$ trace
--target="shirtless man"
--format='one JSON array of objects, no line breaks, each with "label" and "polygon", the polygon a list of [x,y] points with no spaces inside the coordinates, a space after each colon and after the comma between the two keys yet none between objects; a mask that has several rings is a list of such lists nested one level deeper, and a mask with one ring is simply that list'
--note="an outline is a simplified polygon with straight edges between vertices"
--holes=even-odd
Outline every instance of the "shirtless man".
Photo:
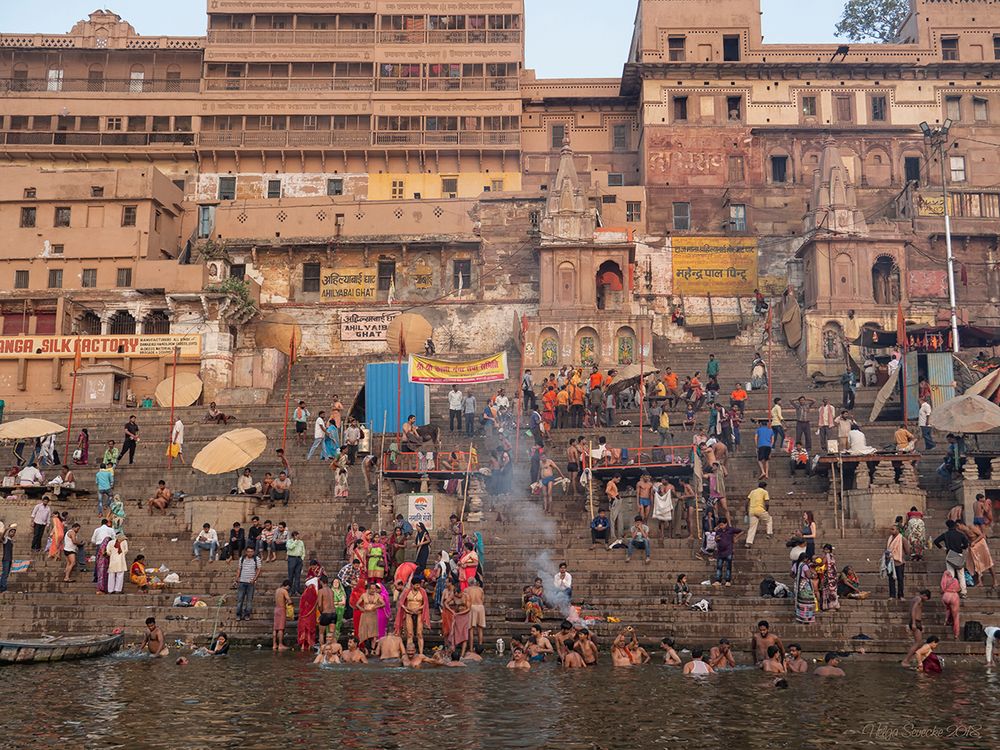
[{"label": "shirtless man", "polygon": [[779,638],[769,632],[769,623],[763,620],[758,623],[756,632],[753,633],[751,644],[751,652],[754,657],[755,664],[759,666],[764,661],[768,658],[768,648],[776,645],[783,654],[784,648]]},{"label": "shirtless man", "polygon": [[918,651],[924,644],[924,639],[922,621],[924,603],[930,600],[931,596],[931,592],[925,589],[919,592],[917,596],[911,601],[910,615],[908,629],[913,636],[914,642],[901,663],[902,666],[908,667],[911,660]]},{"label": "shirtless man", "polygon": [[613,642],[611,650],[612,667],[630,667],[634,665],[631,656],[625,637],[624,633],[620,633]]},{"label": "shirtless man", "polygon": [[653,483],[650,474],[643,474],[638,482],[636,486],[637,500],[637,512],[642,518],[643,523],[647,523],[651,512],[652,504]]},{"label": "shirtless man", "polygon": [[573,625],[568,620],[564,620],[560,625],[560,630],[553,635],[551,639],[554,643],[557,654],[562,658],[572,649],[576,634]]},{"label": "shirtless man", "polygon": [[583,658],[587,666],[593,666],[597,664],[599,655],[599,650],[597,646],[591,638],[589,630],[585,628],[579,631],[574,648]]},{"label": "shirtless man", "polygon": [[332,640],[324,643],[320,647],[316,657],[313,662],[315,664],[338,664],[342,663],[341,656],[343,652],[343,647],[337,642]]},{"label": "shirtless man", "polygon": [[765,673],[778,673],[782,674],[788,672],[782,658],[781,651],[777,646],[773,645],[768,647],[767,652],[767,657],[761,662],[760,667]]},{"label": "shirtless man", "polygon": [[507,669],[513,669],[530,670],[530,663],[527,655],[523,649],[516,648],[513,652],[511,661],[507,665]]},{"label": "shirtless man", "polygon": [[682,479],[679,498],[683,503],[684,512],[676,512],[674,516],[674,534],[676,537],[679,533],[680,524],[682,519],[686,520],[688,532],[682,539],[691,539],[696,530],[696,492],[688,481]]},{"label": "shirtless man", "polygon": [[[317,608],[320,615],[336,615],[336,610],[334,602],[334,595],[332,590],[328,585],[328,577],[324,575],[319,578]],[[321,645],[325,644],[329,636],[330,627],[329,623],[328,625],[320,625],[319,630]]]},{"label": "shirtless man", "polygon": [[164,480],[159,480],[157,489],[154,495],[148,502],[148,511],[151,516],[154,510],[159,510],[164,516],[167,507],[170,505],[173,497],[172,491],[167,487]]},{"label": "shirtless man", "polygon": [[547,654],[556,653],[546,633],[544,633],[539,625],[535,624],[531,626],[530,636],[523,643],[514,638],[513,645],[517,648],[524,650],[530,662],[543,662]]},{"label": "shirtless man", "polygon": [[684,675],[694,676],[714,674],[714,669],[703,660],[704,651],[699,648],[692,649],[692,660],[685,665],[682,671]]},{"label": "shirtless man", "polygon": [[720,640],[718,645],[713,647],[710,651],[708,664],[715,670],[726,668],[734,668],[736,664],[735,658],[732,652],[730,640],[724,638]]},{"label": "shirtless man", "polygon": [[470,608],[470,639],[473,649],[476,644],[476,635],[480,647],[484,647],[484,635],[486,624],[486,611],[484,603],[484,594],[483,590],[476,581],[471,581],[463,595]]},{"label": "shirtless man", "polygon": [[281,625],[281,629],[276,629],[273,631],[272,650],[279,651],[284,651],[289,649],[284,644],[284,625],[286,621],[286,616],[287,608],[292,602],[289,591],[290,587],[290,581],[286,580],[275,590],[275,602],[276,624]]},{"label": "shirtless man", "polygon": [[660,643],[660,647],[664,652],[664,665],[669,666],[681,666],[682,661],[675,649],[675,643],[673,639],[669,638],[663,638]]},{"label": "shirtless man", "polygon": [[155,657],[165,657],[169,655],[169,650],[165,644],[165,636],[163,632],[156,624],[155,618],[149,616],[145,621],[147,631],[139,650],[147,650],[149,654]]},{"label": "shirtless man", "polygon": [[575,651],[569,650],[563,655],[562,662],[562,667],[569,669],[587,668],[587,665],[580,654]]},{"label": "shirtless man", "polygon": [[809,668],[808,662],[801,656],[801,647],[797,644],[790,644],[785,659],[785,665],[788,672],[798,674],[807,673]]},{"label": "shirtless man", "polygon": [[364,653],[358,647],[357,638],[351,637],[348,640],[348,650],[341,655],[342,662],[346,664],[367,664],[367,659]]},{"label": "shirtless man", "polygon": [[476,648],[473,650],[468,650],[460,661],[474,663],[483,663],[483,658],[481,654],[483,650],[482,646]]},{"label": "shirtless man", "polygon": [[402,666],[408,668],[419,669],[423,664],[432,667],[441,666],[440,662],[432,658],[424,656],[422,653],[418,653],[415,646],[410,642],[406,647],[405,652],[400,661]]},{"label": "shirtless man", "polygon": [[462,654],[458,651],[448,651],[443,648],[439,648],[434,651],[431,661],[435,664],[443,667],[456,668],[464,668],[467,666],[462,660]]},{"label": "shirtless man", "polygon": [[422,582],[416,582],[406,589],[401,605],[404,611],[405,632],[408,644],[416,643],[418,653],[424,653],[424,636],[423,631],[425,614],[425,608],[429,606],[428,597],[422,587]]},{"label": "shirtless man", "polygon": [[825,656],[824,661],[824,665],[817,668],[812,674],[822,677],[845,677],[846,673],[839,667],[840,659],[834,652],[828,652]]},{"label": "shirtless man", "polygon": [[[394,661],[402,658],[406,650],[402,640],[397,633],[390,631],[385,636],[377,641],[373,655],[383,661]],[[408,640],[408,644],[412,644],[412,640]]]},{"label": "shirtless man", "polygon": [[556,479],[555,474],[558,473],[560,477],[564,477],[563,473],[552,459],[543,456],[540,465],[540,481],[542,485],[543,497],[543,509],[545,513],[550,513],[552,508],[552,491],[553,485]]},{"label": "shirtless man", "polygon": [[577,445],[577,440],[572,438],[567,449],[567,473],[570,480],[570,496],[575,498],[577,483],[577,479],[580,473],[580,449]]},{"label": "shirtless man", "polygon": [[649,663],[651,660],[651,655],[639,644],[634,632],[633,635],[633,639],[628,647],[628,651],[633,665],[640,666]]}]

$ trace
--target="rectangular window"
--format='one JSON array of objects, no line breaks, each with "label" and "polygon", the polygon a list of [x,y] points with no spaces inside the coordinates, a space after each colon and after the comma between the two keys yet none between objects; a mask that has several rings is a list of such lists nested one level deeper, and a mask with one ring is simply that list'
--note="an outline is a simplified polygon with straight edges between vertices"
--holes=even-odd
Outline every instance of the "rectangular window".
[{"label": "rectangular window", "polygon": [[63,244],[50,244],[50,255],[64,255],[65,248]]},{"label": "rectangular window", "polygon": [[235,200],[236,196],[236,177],[219,177],[218,196],[218,200]]},{"label": "rectangular window", "polygon": [[501,179],[492,179],[490,183],[490,192],[504,192],[504,181],[501,177]]},{"label": "rectangular window", "polygon": [[946,61],[959,61],[959,38],[956,36],[942,36],[941,41],[942,59]]},{"label": "rectangular window", "polygon": [[302,288],[303,292],[319,292],[321,283],[321,263],[304,263],[302,267]]},{"label": "rectangular window", "polygon": [[396,271],[396,265],[395,261],[387,260],[378,260],[377,273],[378,277],[377,284],[378,291],[383,292],[388,291],[394,283]]},{"label": "rectangular window", "polygon": [[736,35],[725,35],[723,38],[723,61],[740,61],[740,36]]},{"label": "rectangular window", "polygon": [[130,288],[132,285],[132,268],[118,268],[116,271],[116,287],[121,288]]},{"label": "rectangular window", "polygon": [[989,118],[988,107],[988,102],[986,99],[978,98],[974,98],[974,117],[976,122],[981,123],[988,122]]},{"label": "rectangular window", "polygon": [[624,187],[624,173],[608,173],[608,187]]},{"label": "rectangular window", "polygon": [[689,231],[691,228],[691,210],[690,203],[686,202],[675,202],[673,205],[673,229],[677,231]]},{"label": "rectangular window", "polygon": [[271,179],[267,181],[267,199],[280,199],[282,196],[282,185],[280,179]]},{"label": "rectangular window", "polygon": [[1000,35],[994,35],[993,39],[994,57],[995,60],[1000,60]]},{"label": "rectangular window", "polygon": [[966,167],[966,161],[964,156],[950,156],[950,164],[951,182],[965,182],[967,178]]},{"label": "rectangular window", "polygon": [[676,121],[686,121],[688,117],[688,98],[684,96],[673,97],[673,119]]},{"label": "rectangular window", "polygon": [[614,124],[612,136],[613,144],[614,151],[627,151],[629,148],[629,132],[630,126],[626,124]]},{"label": "rectangular window", "polygon": [[743,232],[747,231],[746,208],[745,204],[730,204],[730,230],[736,232]]},{"label": "rectangular window", "polygon": [[327,196],[342,196],[344,193],[344,183],[343,179],[337,178],[327,180]]},{"label": "rectangular window", "polygon": [[738,96],[727,97],[727,116],[729,121],[742,121],[742,97]]},{"label": "rectangular window", "polygon": [[14,289],[27,289],[29,285],[29,270],[16,270],[14,274]]},{"label": "rectangular window", "polygon": [[394,200],[403,200],[405,196],[405,182],[400,180],[393,180],[391,186],[391,198]]},{"label": "rectangular window", "polygon": [[921,161],[920,157],[911,157],[904,158],[904,168],[906,183],[911,183],[915,186],[919,186],[920,182],[921,166]]},{"label": "rectangular window", "polygon": [[450,177],[446,178],[442,178],[442,196],[448,198],[456,198],[458,190],[458,178],[454,177]]},{"label": "rectangular window", "polygon": [[672,36],[668,38],[668,56],[670,61],[681,62],[686,60],[686,36]]},{"label": "rectangular window", "polygon": [[553,124],[551,127],[551,138],[550,145],[552,149],[561,149],[566,137],[566,124]]},{"label": "rectangular window", "polygon": [[961,120],[961,96],[950,96],[945,98],[945,105],[946,117],[957,123]]},{"label": "rectangular window", "polygon": [[104,196],[104,188],[101,186],[91,186],[91,197],[96,198],[100,198]]},{"label": "rectangular window", "polygon": [[124,227],[129,227],[136,226],[137,220],[137,206],[123,206],[121,225]]},{"label": "rectangular window", "polygon": [[123,128],[123,121],[121,117],[107,117],[105,122],[106,124],[105,129],[108,131],[121,131]]},{"label": "rectangular window", "polygon": [[778,184],[784,184],[787,180],[787,172],[788,156],[771,156],[771,174],[772,182]]},{"label": "rectangular window", "polygon": [[36,226],[37,216],[37,209],[34,207],[22,207],[20,217],[20,227],[25,228],[32,228]]},{"label": "rectangular window", "polygon": [[739,155],[732,155],[728,157],[728,182],[741,182],[745,180],[745,168],[744,157]]},{"label": "rectangular window", "polygon": [[638,201],[626,201],[626,222],[640,222],[642,219],[642,203]]},{"label": "rectangular window", "polygon": [[871,104],[871,118],[873,122],[885,122],[887,119],[887,98],[881,94],[877,96],[872,96],[870,100]]},{"label": "rectangular window", "polygon": [[24,189],[23,195],[24,199],[35,199],[37,196],[37,192],[36,188],[30,187]]},{"label": "rectangular window", "polygon": [[239,263],[241,264],[231,264],[229,271],[229,277],[238,280],[244,280],[246,273],[246,264]]},{"label": "rectangular window", "polygon": [[472,265],[472,260],[455,260],[453,263],[453,289],[468,289],[471,287]]},{"label": "rectangular window", "polygon": [[90,268],[92,269],[83,269],[81,279],[81,286],[84,288],[96,288],[97,284],[97,269]]},{"label": "rectangular window", "polygon": [[71,223],[71,207],[55,207],[54,226],[57,227],[69,227]]},{"label": "rectangular window", "polygon": [[802,105],[803,115],[806,117],[817,117],[817,96],[802,96]]},{"label": "rectangular window", "polygon": [[849,123],[853,121],[851,96],[834,96],[835,121],[839,123]]},{"label": "rectangular window", "polygon": [[63,274],[63,269],[49,269],[48,274],[48,288],[53,289],[57,289],[62,288]]},{"label": "rectangular window", "polygon": [[59,69],[49,69],[47,77],[47,91],[52,92],[57,92],[62,91],[63,85],[63,70]]}]

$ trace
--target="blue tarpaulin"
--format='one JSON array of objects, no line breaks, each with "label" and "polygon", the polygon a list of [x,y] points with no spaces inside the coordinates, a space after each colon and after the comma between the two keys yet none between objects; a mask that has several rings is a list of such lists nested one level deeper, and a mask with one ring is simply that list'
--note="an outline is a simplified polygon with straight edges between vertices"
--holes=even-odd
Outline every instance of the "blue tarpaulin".
[{"label": "blue tarpaulin", "polygon": [[[418,425],[428,424],[429,418],[429,390],[427,386],[409,383],[408,363],[404,362],[401,366],[394,363],[370,364],[366,366],[365,395],[365,412],[366,420],[376,433],[380,433],[384,423],[388,432],[392,433],[399,430],[404,419],[411,414],[416,415]],[[397,412],[397,393],[400,389],[401,417]]]}]

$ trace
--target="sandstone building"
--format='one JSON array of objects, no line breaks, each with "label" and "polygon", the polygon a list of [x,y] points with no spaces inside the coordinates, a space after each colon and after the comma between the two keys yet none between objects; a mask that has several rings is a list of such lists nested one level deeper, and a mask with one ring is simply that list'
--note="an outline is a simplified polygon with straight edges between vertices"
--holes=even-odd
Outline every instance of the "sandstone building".
[{"label": "sandstone building", "polygon": [[[912,11],[894,44],[772,45],[761,39],[759,0],[641,0],[620,78],[544,80],[525,67],[522,0],[323,2],[210,0],[205,37],[147,37],[110,11],[96,11],[64,35],[0,32],[0,222],[5,242],[0,258],[0,309],[4,336],[198,336],[199,347],[185,349],[177,367],[202,373],[208,397],[231,398],[271,386],[283,356],[257,345],[261,321],[294,319],[302,352],[381,351],[380,330],[358,340],[344,322],[361,311],[376,318],[416,307],[434,326],[439,348],[448,353],[492,351],[510,344],[515,317],[527,316],[526,360],[535,367],[568,360],[621,364],[634,360],[641,341],[683,335],[669,317],[677,309],[693,324],[748,322],[755,287],[777,295],[790,285],[803,306],[804,336],[798,352],[811,371],[839,372],[844,345],[866,325],[894,329],[899,302],[915,324],[940,325],[948,316],[940,158],[918,126],[953,122],[943,154],[956,247],[958,309],[963,322],[997,326],[1000,114],[1000,8],[985,0],[912,0]],[[65,403],[73,357],[0,345],[0,384],[9,403]],[[139,399],[173,368],[171,339],[161,338],[140,357],[112,351]]]}]

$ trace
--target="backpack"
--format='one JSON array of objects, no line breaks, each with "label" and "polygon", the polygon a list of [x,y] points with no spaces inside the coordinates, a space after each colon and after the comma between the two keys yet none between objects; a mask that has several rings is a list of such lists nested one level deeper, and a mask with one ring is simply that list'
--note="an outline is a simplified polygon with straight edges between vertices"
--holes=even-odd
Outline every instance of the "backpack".
[{"label": "backpack", "polygon": [[703,548],[705,552],[715,552],[717,545],[715,532],[705,532],[704,539]]},{"label": "backpack", "polygon": [[986,637],[985,631],[981,622],[972,620],[965,623],[964,627],[963,640],[967,642],[980,642],[985,641]]}]

